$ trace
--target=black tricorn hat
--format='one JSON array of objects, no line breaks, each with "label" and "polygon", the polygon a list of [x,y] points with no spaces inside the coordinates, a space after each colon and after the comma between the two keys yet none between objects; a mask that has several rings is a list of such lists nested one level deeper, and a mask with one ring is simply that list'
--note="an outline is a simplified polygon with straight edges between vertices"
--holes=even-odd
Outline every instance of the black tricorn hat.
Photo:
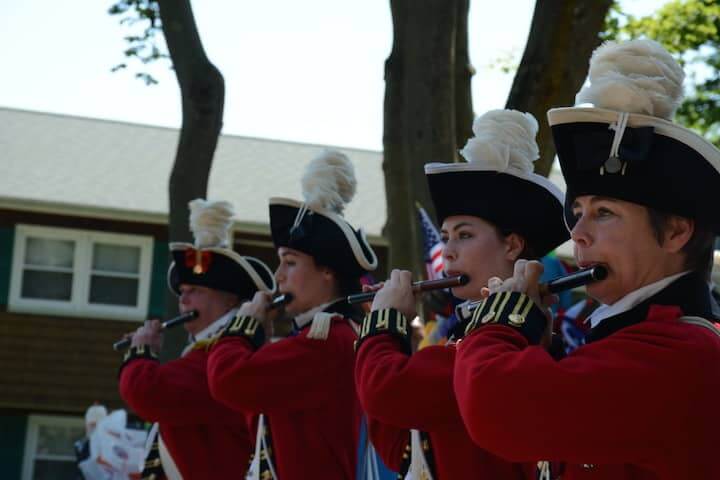
[{"label": "black tricorn hat", "polygon": [[197,285],[236,294],[242,299],[251,299],[256,291],[262,291],[271,292],[275,290],[275,282],[273,273],[262,261],[253,257],[243,256],[227,248],[212,247],[196,249],[191,243],[171,243],[170,247],[173,260],[168,271],[168,283],[171,290],[179,297],[181,284]]},{"label": "black tricorn hat", "polygon": [[374,270],[377,266],[377,259],[362,230],[356,230],[342,217],[330,211],[307,209],[296,226],[295,221],[304,204],[298,201],[284,198],[270,198],[270,220],[273,242],[276,247],[288,247],[309,254],[320,264],[331,268],[340,274],[358,278],[366,272]]},{"label": "black tricorn hat", "polygon": [[668,120],[681,100],[684,73],[672,57],[657,43],[646,39],[620,43],[606,43],[594,52],[590,64],[590,85],[582,89],[577,96],[578,103],[592,103],[592,107],[585,106],[552,109],[547,113],[562,171],[567,185],[565,213],[568,226],[573,227],[572,203],[580,195],[597,195],[615,198],[643,205],[659,211],[694,219],[715,232],[720,234],[720,217],[714,209],[720,187],[720,150],[697,134]]},{"label": "black tricorn hat", "polygon": [[288,247],[310,255],[320,264],[331,268],[341,275],[358,278],[366,272],[374,270],[379,262],[363,231],[354,229],[341,214],[344,205],[349,202],[354,194],[356,184],[352,165],[347,157],[339,151],[325,150],[309,164],[302,180],[304,202],[285,198],[271,198],[269,204],[270,224],[273,241],[276,248]]},{"label": "black tricorn hat", "polygon": [[242,299],[251,299],[257,290],[271,292],[275,290],[275,282],[273,273],[263,262],[255,258],[241,255],[227,247],[227,240],[232,220],[232,206],[226,202],[210,202],[200,199],[190,201],[190,227],[195,236],[195,244],[175,242],[169,244],[173,260],[168,270],[168,286],[176,295],[180,295],[180,284],[198,285],[235,294]]},{"label": "black tricorn hat", "polygon": [[439,223],[443,222],[447,217],[457,215],[469,215],[479,217],[493,224],[501,230],[519,234],[533,247],[539,256],[543,256],[570,238],[563,220],[563,193],[546,178],[535,174],[529,178],[504,172],[481,170],[473,170],[471,164],[427,164],[425,169],[432,200],[435,206]]},{"label": "black tricorn hat", "polygon": [[476,119],[473,126],[475,135],[461,152],[468,162],[464,163],[432,163],[424,166],[430,192],[440,225],[448,216],[467,215],[479,217],[491,223],[503,231],[517,233],[524,238],[539,256],[545,255],[568,239],[569,235],[563,221],[563,195],[559,188],[546,178],[532,172],[532,164],[539,154],[535,138],[537,123],[532,115],[510,110],[493,110]]},{"label": "black tricorn hat", "polygon": [[[548,115],[559,160],[567,185],[565,216],[568,225],[573,226],[572,204],[577,197],[583,195],[597,195],[615,198],[647,206],[659,211],[695,219],[715,232],[720,234],[720,217],[714,207],[717,203],[717,194],[720,190],[720,151],[694,132],[665,120],[641,114],[631,114],[596,108],[559,108],[548,111]],[[613,153],[613,143],[618,127],[622,122],[626,125],[619,141],[617,151]]]}]

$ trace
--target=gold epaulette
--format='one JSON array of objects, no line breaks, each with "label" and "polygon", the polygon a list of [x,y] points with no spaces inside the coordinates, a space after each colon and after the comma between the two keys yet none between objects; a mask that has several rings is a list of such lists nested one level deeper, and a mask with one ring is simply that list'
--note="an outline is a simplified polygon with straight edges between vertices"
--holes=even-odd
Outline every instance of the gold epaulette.
[{"label": "gold epaulette", "polygon": [[192,350],[204,349],[209,352],[213,345],[218,341],[222,334],[223,330],[221,330],[212,336],[206,339],[200,340],[194,343],[192,347]]}]

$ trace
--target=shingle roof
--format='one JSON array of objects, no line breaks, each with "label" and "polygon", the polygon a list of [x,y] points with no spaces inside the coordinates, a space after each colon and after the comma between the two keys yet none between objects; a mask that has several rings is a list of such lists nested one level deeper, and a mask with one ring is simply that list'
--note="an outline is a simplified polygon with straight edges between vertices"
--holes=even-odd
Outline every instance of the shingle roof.
[{"label": "shingle roof", "polygon": [[[75,210],[119,214],[128,218],[165,220],[168,210],[167,183],[172,167],[179,132],[175,129],[4,108],[0,108],[0,203],[41,210],[45,207],[54,206],[68,212]],[[274,195],[301,199],[300,182],[304,167],[324,146],[227,135],[221,135],[211,171],[208,189],[208,198],[230,200],[234,205],[238,222],[265,230],[268,223],[268,199]],[[357,194],[346,210],[346,217],[354,226],[362,226],[369,235],[379,236],[386,219],[386,206],[381,152],[340,148],[354,163],[358,180]]]}]

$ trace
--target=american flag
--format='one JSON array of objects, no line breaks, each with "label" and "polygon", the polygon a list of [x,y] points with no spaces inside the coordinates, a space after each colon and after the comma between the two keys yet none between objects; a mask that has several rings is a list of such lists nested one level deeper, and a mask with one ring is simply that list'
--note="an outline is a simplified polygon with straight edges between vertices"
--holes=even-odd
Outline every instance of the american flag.
[{"label": "american flag", "polygon": [[423,207],[417,204],[418,213],[423,233],[425,258],[428,277],[429,280],[443,278],[443,265],[442,252],[443,244],[438,230]]}]

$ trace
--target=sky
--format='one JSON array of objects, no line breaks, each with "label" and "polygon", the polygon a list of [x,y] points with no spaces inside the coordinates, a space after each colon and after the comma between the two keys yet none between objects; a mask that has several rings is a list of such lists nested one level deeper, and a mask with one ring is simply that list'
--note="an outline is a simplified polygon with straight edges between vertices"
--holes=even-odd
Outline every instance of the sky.
[{"label": "sky", "polygon": [[[205,0],[192,2],[200,34],[209,58],[222,72],[227,86],[223,133],[228,134],[377,150],[382,149],[383,67],[392,43],[391,19],[388,0]],[[132,31],[118,24],[119,17],[106,14],[112,1],[84,0],[1,0],[0,5],[0,106],[179,128],[181,120],[180,99],[176,79],[165,62],[146,69],[161,83],[151,87],[132,77],[139,67],[131,63],[129,70],[111,73],[112,66],[125,61],[123,37]],[[493,108],[503,108],[514,76],[491,66],[501,58],[521,59],[534,7],[534,0],[472,0],[469,21],[469,44],[471,60],[477,72],[473,80],[473,105],[476,115]],[[622,0],[623,10],[637,15],[649,14],[666,0]]]}]

